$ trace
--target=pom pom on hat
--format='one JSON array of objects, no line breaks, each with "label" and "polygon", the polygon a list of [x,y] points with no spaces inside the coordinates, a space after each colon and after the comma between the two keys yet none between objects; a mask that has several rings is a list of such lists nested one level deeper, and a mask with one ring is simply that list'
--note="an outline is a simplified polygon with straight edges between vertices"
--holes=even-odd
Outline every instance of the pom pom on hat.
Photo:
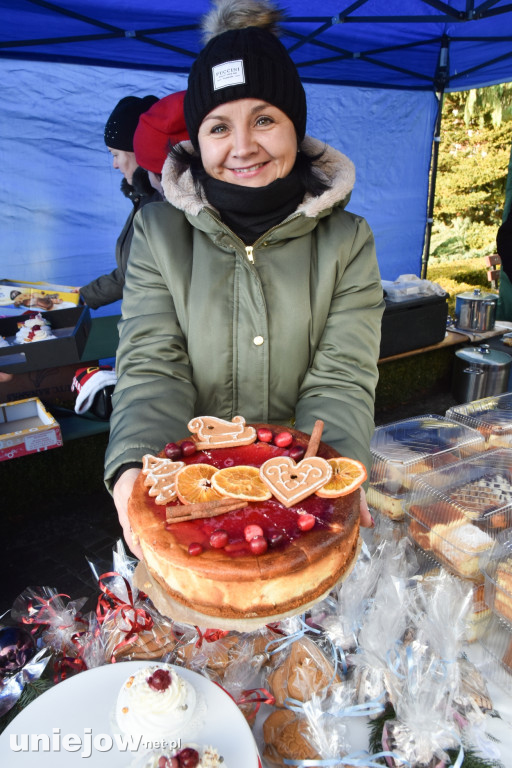
[{"label": "pom pom on hat", "polygon": [[184,104],[185,118],[189,134],[194,147],[198,148],[198,130],[205,116],[213,109],[221,104],[246,98],[259,98],[281,109],[294,124],[299,142],[305,137],[307,110],[305,93],[295,65],[284,46],[276,36],[276,23],[281,14],[270,2],[250,0],[218,0],[215,10],[205,17],[203,29],[209,41],[201,51],[191,67]]},{"label": "pom pom on hat", "polygon": [[171,145],[176,144],[189,138],[184,116],[183,105],[185,90],[166,96],[158,101],[140,116],[133,140],[134,151],[138,165],[145,169],[154,173],[160,174]]},{"label": "pom pom on hat", "polygon": [[158,101],[157,96],[149,95],[144,97],[128,96],[120,100],[110,115],[106,123],[104,131],[104,141],[107,146],[114,149],[133,152],[133,138],[140,116],[149,109],[152,105]]},{"label": "pom pom on hat", "polygon": [[90,409],[97,393],[106,386],[114,386],[117,382],[117,377],[115,372],[111,366],[101,365],[103,366],[93,366],[86,368],[81,368],[76,371],[72,382],[71,391],[77,393],[77,397],[75,403],[75,413],[81,414]]}]

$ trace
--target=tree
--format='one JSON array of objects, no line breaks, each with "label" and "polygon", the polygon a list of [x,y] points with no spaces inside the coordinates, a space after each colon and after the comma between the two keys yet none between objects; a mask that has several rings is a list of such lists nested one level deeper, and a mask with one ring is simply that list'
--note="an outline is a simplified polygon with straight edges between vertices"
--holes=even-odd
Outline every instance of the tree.
[{"label": "tree", "polygon": [[[458,252],[494,250],[495,244],[495,233],[502,219],[512,139],[512,83],[463,92],[447,93],[444,98],[434,212],[433,244],[438,243],[431,251],[431,255],[441,255],[444,243],[449,240],[457,243]],[[464,232],[462,241],[457,233]]]}]

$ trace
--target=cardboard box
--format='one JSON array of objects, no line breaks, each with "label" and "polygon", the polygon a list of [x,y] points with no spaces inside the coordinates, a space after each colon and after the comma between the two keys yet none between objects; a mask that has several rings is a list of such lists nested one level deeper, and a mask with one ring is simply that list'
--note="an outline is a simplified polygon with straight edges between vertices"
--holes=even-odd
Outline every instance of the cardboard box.
[{"label": "cardboard box", "polygon": [[39,398],[30,398],[28,399],[0,404],[0,461],[3,461],[61,446],[63,445],[60,427],[56,420],[44,407]]},{"label": "cardboard box", "polygon": [[15,336],[18,329],[18,323],[23,322],[23,317],[10,317],[0,318],[0,334],[9,342],[9,346],[0,347],[0,371],[15,374],[79,363],[87,340],[91,325],[90,311],[88,307],[81,306],[61,310],[57,312],[43,312],[39,313],[50,323],[52,332],[57,338],[21,344],[15,342]]},{"label": "cardboard box", "polygon": [[98,365],[98,360],[88,362],[38,370],[15,375],[10,382],[0,383],[0,402],[7,402],[36,397],[40,399],[45,406],[61,406],[73,408],[76,396],[71,390],[72,381],[77,368],[86,365]]},{"label": "cardboard box", "polygon": [[9,316],[16,313],[20,314],[29,309],[37,311],[49,311],[70,308],[78,306],[80,299],[79,293],[74,291],[73,286],[64,286],[51,284],[43,282],[33,282],[16,280],[2,279],[0,283],[0,313]]}]

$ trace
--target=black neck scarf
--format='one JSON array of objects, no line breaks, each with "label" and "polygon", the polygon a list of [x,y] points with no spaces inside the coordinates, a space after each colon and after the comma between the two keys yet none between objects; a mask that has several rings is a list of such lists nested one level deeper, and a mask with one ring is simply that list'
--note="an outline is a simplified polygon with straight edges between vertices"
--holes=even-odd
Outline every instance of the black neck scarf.
[{"label": "black neck scarf", "polygon": [[265,232],[282,221],[293,212],[302,201],[305,193],[305,189],[296,170],[292,169],[289,175],[282,179],[278,179],[264,187],[253,188],[224,182],[203,174],[201,180],[208,202],[218,210],[222,219],[245,244],[252,244]]}]

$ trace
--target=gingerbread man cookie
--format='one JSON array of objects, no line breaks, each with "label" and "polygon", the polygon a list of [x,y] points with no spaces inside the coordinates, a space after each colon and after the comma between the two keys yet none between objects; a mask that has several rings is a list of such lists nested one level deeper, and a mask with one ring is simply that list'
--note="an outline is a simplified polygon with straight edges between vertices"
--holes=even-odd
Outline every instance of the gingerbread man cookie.
[{"label": "gingerbread man cookie", "polygon": [[252,444],[256,439],[256,431],[254,427],[246,426],[245,419],[241,416],[235,416],[231,422],[216,417],[206,416],[193,418],[188,424],[189,431],[196,436],[195,441],[198,450],[229,447]]}]

